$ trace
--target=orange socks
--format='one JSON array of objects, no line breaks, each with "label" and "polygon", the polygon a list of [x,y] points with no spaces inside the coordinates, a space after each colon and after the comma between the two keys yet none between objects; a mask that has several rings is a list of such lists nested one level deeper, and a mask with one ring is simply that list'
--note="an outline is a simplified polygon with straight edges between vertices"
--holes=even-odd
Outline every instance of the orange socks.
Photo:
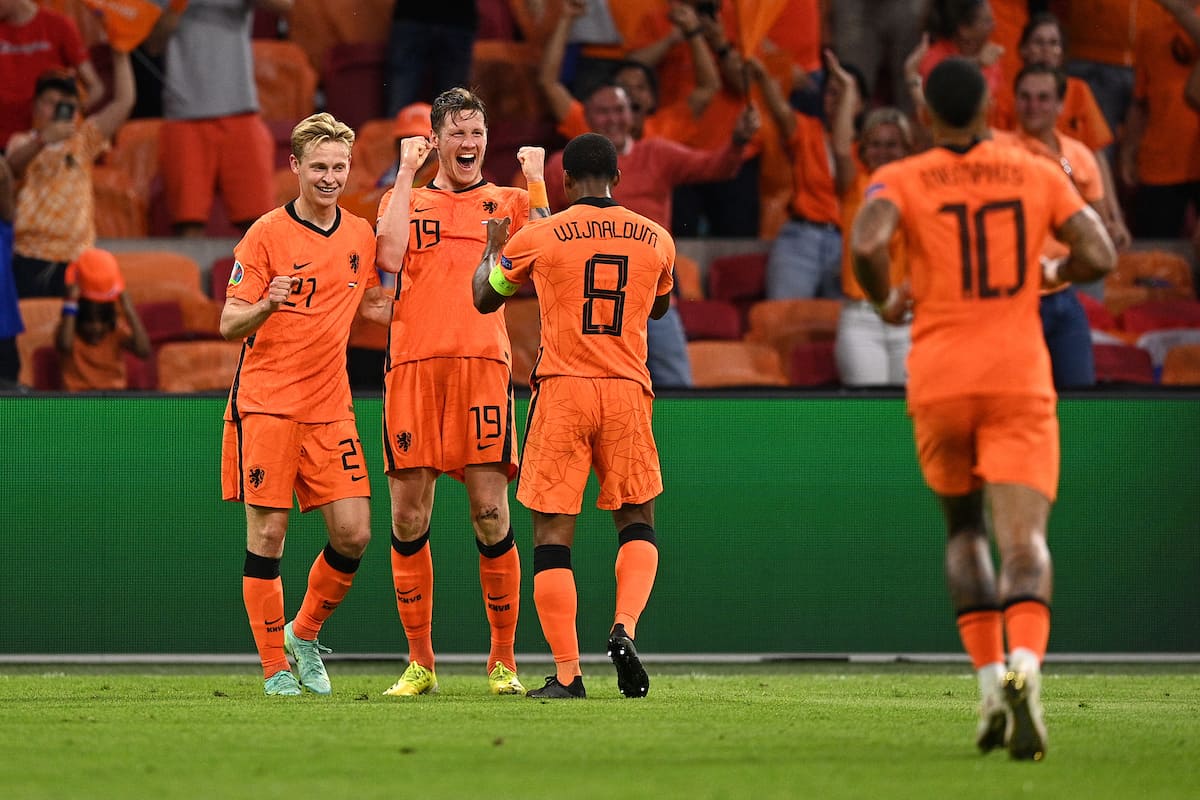
[{"label": "orange socks", "polygon": [[505,539],[493,545],[485,545],[477,539],[476,543],[480,553],[479,562],[480,581],[485,600],[485,607],[490,629],[490,650],[486,667],[490,671],[497,660],[515,672],[516,668],[514,649],[515,632],[520,602],[520,561],[511,527]]},{"label": "orange socks", "polygon": [[957,623],[962,643],[976,670],[988,664],[999,663],[1004,664],[1005,658],[1003,631],[1003,616],[999,610],[976,610],[958,614]]},{"label": "orange socks", "polygon": [[1023,599],[1007,605],[1003,613],[1010,651],[1025,649],[1036,655],[1039,664],[1044,660],[1048,644],[1050,628],[1050,609],[1043,601],[1032,599]]},{"label": "orange socks", "polygon": [[653,529],[641,524],[634,524],[620,532],[621,544],[615,561],[616,596],[614,624],[623,624],[629,637],[636,640],[636,624],[646,605],[654,584],[658,562],[658,552],[653,536]]},{"label": "orange socks", "polygon": [[293,623],[293,631],[298,638],[309,640],[316,639],[323,624],[342,601],[351,585],[361,560],[342,556],[328,543],[322,553],[316,558],[309,573],[307,590],[300,610]]},{"label": "orange socks", "polygon": [[570,685],[576,676],[581,675],[578,641],[576,629],[577,595],[570,557],[570,548],[562,545],[541,545],[534,548],[534,600],[543,633],[554,657],[557,680],[564,685]]},{"label": "orange socks", "polygon": [[279,576],[279,559],[256,555],[247,550],[244,569],[243,586],[243,598],[249,622],[263,669],[264,678],[268,678],[280,671],[291,669],[284,651],[284,630],[285,620],[282,582]]},{"label": "orange socks", "polygon": [[409,660],[429,669],[434,669],[434,654],[431,637],[431,627],[433,607],[433,567],[430,550],[428,546],[429,530],[419,538],[410,542],[402,542],[393,533],[391,559],[393,580],[399,614],[409,645]]}]

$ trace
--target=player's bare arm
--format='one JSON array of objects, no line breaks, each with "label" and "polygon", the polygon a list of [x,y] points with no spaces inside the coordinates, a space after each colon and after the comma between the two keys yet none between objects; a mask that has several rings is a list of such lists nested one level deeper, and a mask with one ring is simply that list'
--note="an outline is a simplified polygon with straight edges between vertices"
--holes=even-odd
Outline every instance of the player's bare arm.
[{"label": "player's bare arm", "polygon": [[431,143],[424,137],[410,137],[401,140],[400,157],[396,179],[388,206],[378,223],[376,265],[385,272],[399,273],[408,246],[411,196],[413,180],[431,149]]},{"label": "player's bare arm", "polygon": [[233,341],[245,338],[255,332],[288,298],[299,279],[284,275],[274,276],[267,288],[267,296],[254,303],[232,297],[228,298],[222,310],[219,328],[221,335],[227,340]]},{"label": "player's bare arm", "polygon": [[1101,218],[1092,207],[1084,207],[1070,217],[1056,233],[1055,237],[1069,246],[1071,252],[1065,262],[1055,262],[1045,265],[1044,280],[1049,286],[1064,281],[1077,282],[1089,282],[1102,278],[1116,267],[1116,250]]},{"label": "player's bare arm", "polygon": [[507,280],[502,273],[500,263],[503,247],[508,238],[509,218],[492,218],[487,221],[487,239],[484,252],[474,274],[472,283],[474,305],[480,313],[491,313],[498,309],[508,297],[512,296],[519,287]]},{"label": "player's bare arm", "polygon": [[387,326],[392,322],[394,301],[391,291],[381,286],[374,286],[365,292],[358,309],[358,314],[365,319],[376,324]]},{"label": "player's bare arm", "polygon": [[890,324],[897,324],[903,321],[911,301],[905,286],[892,286],[890,282],[890,259],[889,244],[899,222],[899,210],[892,202],[882,199],[873,199],[866,202],[855,217],[851,234],[851,246],[855,276],[882,319]]},{"label": "player's bare arm", "polygon": [[523,146],[518,150],[517,157],[529,189],[530,203],[529,220],[545,218],[551,214],[544,176],[545,149],[541,147]]}]

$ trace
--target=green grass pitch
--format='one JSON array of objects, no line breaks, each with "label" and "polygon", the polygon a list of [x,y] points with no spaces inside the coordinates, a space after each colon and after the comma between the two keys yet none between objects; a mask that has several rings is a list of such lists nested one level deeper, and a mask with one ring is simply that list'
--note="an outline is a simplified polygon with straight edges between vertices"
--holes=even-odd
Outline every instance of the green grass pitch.
[{"label": "green grass pitch", "polygon": [[[400,673],[396,663],[329,661],[334,693],[331,697],[265,698],[255,666],[0,665],[0,794],[8,800],[82,798],[354,798],[359,799],[506,798],[956,798],[1198,798],[1200,788],[1200,665],[1048,665],[1043,690],[1051,743],[1044,763],[1012,762],[1003,751],[981,757],[972,746],[977,687],[966,665],[819,663],[650,665],[651,695],[638,701],[620,698],[608,663],[586,663],[587,701],[537,702],[524,697],[490,697],[482,670],[447,664],[440,671],[441,693],[421,698],[385,698],[381,693]],[[540,685],[548,664],[523,664],[523,678],[529,688]]]}]

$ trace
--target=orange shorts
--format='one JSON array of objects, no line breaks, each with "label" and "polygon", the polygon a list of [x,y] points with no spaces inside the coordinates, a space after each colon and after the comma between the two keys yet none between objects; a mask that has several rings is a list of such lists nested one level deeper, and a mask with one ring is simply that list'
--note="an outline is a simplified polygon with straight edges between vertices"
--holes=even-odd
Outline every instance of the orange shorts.
[{"label": "orange shorts", "polygon": [[163,123],[160,135],[160,164],[168,208],[173,222],[207,222],[211,213],[215,187],[219,187],[228,218],[234,223],[251,222],[275,207],[273,188],[274,142],[268,126],[257,113],[200,120],[168,120]]},{"label": "orange shorts", "polygon": [[598,509],[615,510],[626,504],[645,503],[663,492],[659,457],[652,430],[652,396],[633,380],[555,377],[539,380],[531,399],[517,493],[518,500],[526,507],[544,513],[579,514],[590,469],[594,468],[599,482]]},{"label": "orange shorts", "polygon": [[517,454],[511,374],[507,364],[487,359],[446,357],[425,359],[395,365],[385,376],[384,441],[387,472],[411,468],[431,468],[463,481],[465,466],[503,463],[507,465],[509,481],[517,474]]},{"label": "orange shorts", "polygon": [[363,450],[353,419],[326,423],[300,423],[285,418],[261,414],[248,414],[237,423],[227,421],[224,426],[222,449],[222,486],[224,499],[269,508],[291,508],[293,490],[302,512],[345,498],[370,496],[370,488]]},{"label": "orange shorts", "polygon": [[959,496],[977,490],[985,483],[1012,483],[1030,487],[1053,501],[1056,496],[1060,464],[1059,427],[1053,398],[1022,396],[970,396],[932,402],[910,407],[920,466],[926,482],[939,495]]}]

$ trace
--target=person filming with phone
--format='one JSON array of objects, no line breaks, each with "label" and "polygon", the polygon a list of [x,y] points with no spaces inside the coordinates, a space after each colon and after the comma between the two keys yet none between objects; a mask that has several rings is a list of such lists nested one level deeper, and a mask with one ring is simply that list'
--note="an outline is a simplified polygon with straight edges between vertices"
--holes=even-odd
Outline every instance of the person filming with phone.
[{"label": "person filming with phone", "polygon": [[64,296],[66,267],[95,242],[92,172],[93,162],[107,147],[110,140],[129,116],[137,98],[129,53],[113,51],[113,98],[94,113],[83,118],[79,85],[70,73],[57,70],[45,72],[36,81],[32,111],[33,129],[11,135],[5,151],[14,175],[21,181],[16,203],[12,267],[18,297]]}]

